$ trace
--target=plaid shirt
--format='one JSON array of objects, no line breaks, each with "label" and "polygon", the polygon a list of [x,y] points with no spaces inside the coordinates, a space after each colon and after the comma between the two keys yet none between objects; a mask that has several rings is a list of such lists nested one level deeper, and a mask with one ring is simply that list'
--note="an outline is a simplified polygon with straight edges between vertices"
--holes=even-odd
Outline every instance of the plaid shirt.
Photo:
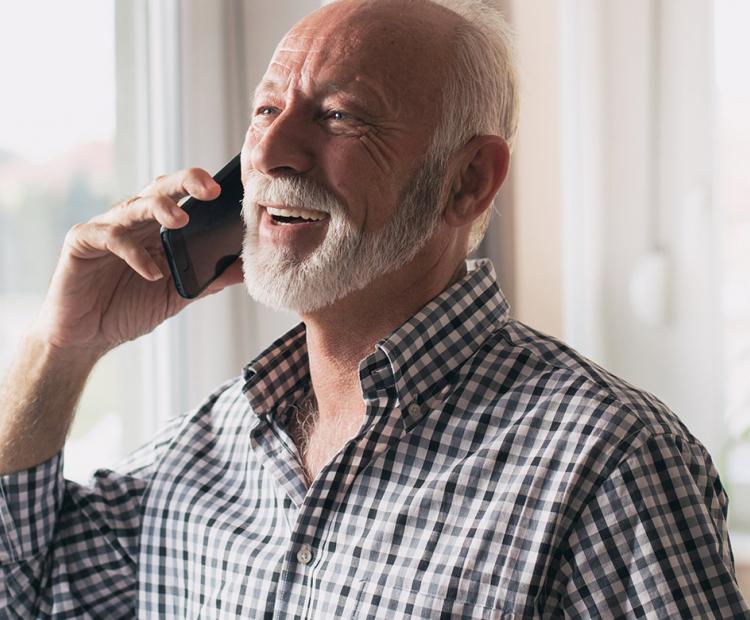
[{"label": "plaid shirt", "polygon": [[119,471],[98,471],[90,489],[63,480],[59,456],[32,469],[2,478],[0,505],[0,563],[4,575],[0,595],[4,615],[21,617],[312,618],[381,618],[750,617],[737,587],[725,521],[727,500],[708,453],[662,403],[601,369],[559,342],[509,318],[490,263],[483,261],[380,343],[359,367],[366,414],[364,425],[306,488],[296,449],[286,430],[294,405],[310,386],[303,324],[292,330],[250,364],[242,378],[224,385],[197,410],[178,419]]}]

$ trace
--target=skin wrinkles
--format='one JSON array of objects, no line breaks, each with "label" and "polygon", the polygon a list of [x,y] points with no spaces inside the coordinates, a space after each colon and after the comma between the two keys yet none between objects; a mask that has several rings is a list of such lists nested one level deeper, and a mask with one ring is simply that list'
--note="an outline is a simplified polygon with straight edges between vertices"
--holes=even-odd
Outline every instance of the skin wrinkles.
[{"label": "skin wrinkles", "polygon": [[387,174],[393,172],[388,166],[388,162],[393,160],[397,150],[391,146],[376,132],[374,136],[371,132],[360,137],[360,140],[363,146],[367,151],[370,156],[372,161],[378,168],[382,174]]},{"label": "skin wrinkles", "polygon": [[299,85],[292,82],[293,66],[275,62],[287,75],[286,79],[264,79],[256,88],[253,99],[253,107],[257,107],[257,102],[265,97],[272,97],[288,93],[291,89],[301,93],[308,89],[312,98],[324,100],[328,98],[342,101],[345,107],[355,107],[360,115],[364,115],[368,121],[375,123],[387,123],[398,117],[401,111],[400,99],[396,97],[388,97],[378,84],[366,76],[357,73],[344,61],[326,63],[331,70],[327,73],[343,73],[351,71],[351,76],[332,80],[308,78],[307,82],[299,79]]},{"label": "skin wrinkles", "polygon": [[[369,154],[371,162],[375,164],[379,172],[373,181],[383,178],[389,178],[397,171],[390,163],[397,152],[383,137],[385,132],[380,128],[374,128],[362,135],[350,136],[359,141],[365,153]],[[319,183],[325,186],[345,204],[348,204],[344,196],[352,192],[356,192],[358,179],[353,177],[353,185],[349,186],[349,178],[342,179],[338,184],[318,180],[316,175],[311,175]],[[362,222],[354,222],[358,230],[365,230],[369,222],[367,215],[378,208],[378,202],[371,201],[368,196],[363,210],[364,216]],[[274,124],[288,121],[280,119],[281,114],[277,120],[270,122],[270,127],[262,127],[252,126],[251,129],[258,143],[264,139],[264,133],[272,129]],[[383,185],[378,192],[373,192],[373,197],[387,195],[389,190]],[[328,165],[322,164],[320,173],[323,179],[330,178],[327,172]],[[292,102],[290,106],[282,114],[290,114],[290,110],[296,105]],[[339,139],[343,136],[338,134],[335,139]]]},{"label": "skin wrinkles", "polygon": [[[390,179],[404,172],[397,158],[400,135],[408,131],[406,124],[395,121],[384,124],[370,124],[365,131],[353,131],[347,135],[329,129],[325,132],[333,134],[330,139],[353,138],[361,145],[361,154],[367,155],[367,160],[357,164],[349,158],[347,164],[353,172],[355,168],[367,168],[371,163],[377,167],[378,174],[370,177],[370,182],[380,187],[367,196],[381,198],[394,193],[385,186],[378,182],[382,179]],[[256,116],[251,127],[255,140],[260,143],[265,139],[265,134],[270,131],[279,130],[278,123],[303,122],[317,110],[313,100],[291,88],[291,82],[285,94],[287,99],[285,106],[273,119],[263,122],[263,116],[259,121]],[[337,168],[343,165],[337,161],[319,159],[314,163],[321,168],[318,176],[313,169],[310,176],[316,181],[328,187],[342,202],[347,203],[345,196],[357,192],[360,180],[356,174],[345,176],[331,183],[332,175],[328,174],[329,169]],[[377,208],[379,204],[366,200],[365,213]],[[262,105],[272,105],[274,95],[279,97],[278,93],[272,93],[267,104],[260,99],[258,103]],[[297,145],[304,146],[305,140],[301,135]],[[361,229],[367,221],[366,217],[357,227]],[[406,171],[411,174],[411,168]]]},{"label": "skin wrinkles", "polygon": [[[299,75],[312,75],[326,66],[333,66],[337,64],[347,65],[347,59],[354,55],[360,58],[364,55],[382,56],[376,48],[383,45],[383,41],[388,41],[389,52],[396,62],[377,63],[379,72],[388,71],[387,65],[396,64],[400,73],[407,72],[412,64],[409,60],[421,55],[428,47],[427,42],[415,44],[414,24],[427,23],[422,19],[408,19],[403,25],[397,22],[386,27],[381,24],[372,25],[370,15],[358,15],[350,19],[351,23],[341,28],[326,28],[322,34],[317,29],[304,29],[302,35],[297,34],[297,29],[277,47],[277,57],[284,53],[305,55],[305,61],[299,68]],[[385,74],[387,81],[400,81],[411,90],[417,93],[421,92],[424,81],[420,76],[422,67],[414,66],[407,76],[407,80],[401,80],[391,71]],[[351,68],[357,80],[367,81],[374,67],[364,66],[360,63]],[[292,69],[278,57],[271,64],[283,70]],[[395,97],[380,97],[390,105],[401,101],[401,92]],[[317,36],[304,34],[304,32],[318,32]],[[451,37],[447,36],[447,42],[449,47]],[[409,46],[405,45],[404,41],[409,41]]]},{"label": "skin wrinkles", "polygon": [[[256,92],[254,112],[259,105],[272,105],[280,110],[264,123],[254,120],[252,130],[254,141],[262,144],[276,123],[291,123],[294,118],[302,123],[305,117],[312,118],[331,107],[353,115],[357,120],[350,123],[322,123],[328,137],[322,139],[323,143],[338,144],[325,158],[314,158],[308,170],[299,170],[328,189],[347,206],[353,195],[361,201],[359,209],[350,209],[353,224],[361,231],[381,229],[393,210],[383,209],[383,203],[396,203],[403,188],[422,159],[423,148],[405,152],[408,136],[422,135],[421,144],[427,144],[439,114],[438,105],[441,77],[435,68],[445,65],[429,40],[439,35],[443,42],[452,39],[452,26],[435,28],[434,21],[412,15],[383,24],[377,18],[381,11],[360,11],[360,7],[341,7],[337,7],[343,17],[332,25],[323,23],[295,28],[278,46],[268,70]],[[360,92],[377,101],[367,106],[364,120],[348,104],[347,98],[356,101]],[[318,141],[310,129],[299,134],[296,147],[307,155],[306,144]],[[355,138],[359,147],[357,155],[338,141]],[[371,184],[373,192],[360,193],[363,176]],[[337,176],[334,171],[346,168],[351,174]],[[401,179],[395,188],[392,179]],[[293,108],[300,116],[290,115]],[[440,43],[443,50],[451,46]]]}]

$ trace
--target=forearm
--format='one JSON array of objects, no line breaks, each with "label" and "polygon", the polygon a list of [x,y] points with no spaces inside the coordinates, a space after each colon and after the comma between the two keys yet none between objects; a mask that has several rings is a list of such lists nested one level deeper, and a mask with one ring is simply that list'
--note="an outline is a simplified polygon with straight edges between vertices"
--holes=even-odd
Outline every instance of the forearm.
[{"label": "forearm", "polygon": [[91,350],[61,350],[50,345],[38,333],[30,332],[25,338],[15,359],[0,388],[0,474],[6,474],[30,468],[49,459],[63,447],[74,414],[75,408],[86,381],[99,356]]}]

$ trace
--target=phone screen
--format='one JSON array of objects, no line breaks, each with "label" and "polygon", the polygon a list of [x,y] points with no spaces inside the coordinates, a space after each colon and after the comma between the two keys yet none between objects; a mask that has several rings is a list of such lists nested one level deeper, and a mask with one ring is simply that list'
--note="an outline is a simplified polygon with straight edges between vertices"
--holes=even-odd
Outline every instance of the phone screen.
[{"label": "phone screen", "polygon": [[189,223],[181,229],[161,229],[162,243],[178,293],[185,298],[195,298],[230,265],[241,255],[244,232],[244,225],[241,213],[243,193],[240,169],[240,156],[237,155],[213,177],[221,187],[221,193],[215,200],[207,201],[190,198],[182,206],[190,217]]}]

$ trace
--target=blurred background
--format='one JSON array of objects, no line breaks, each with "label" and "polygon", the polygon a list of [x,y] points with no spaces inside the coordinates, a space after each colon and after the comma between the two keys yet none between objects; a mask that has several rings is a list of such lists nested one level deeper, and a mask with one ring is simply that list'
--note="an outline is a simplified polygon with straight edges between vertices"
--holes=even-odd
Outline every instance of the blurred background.
[{"label": "blurred background", "polygon": [[[514,317],[568,342],[597,363],[663,399],[710,450],[730,495],[732,540],[741,581],[750,594],[750,434],[750,72],[750,2],[738,0],[496,0],[515,30],[522,95],[521,127],[509,182],[501,189],[491,230],[478,254],[493,258]],[[240,149],[249,115],[250,95],[282,34],[297,20],[320,5],[320,0],[277,0],[271,4],[237,0],[0,0],[0,71],[4,94],[0,102],[0,373],[7,367],[24,329],[37,313],[67,229],[137,192],[154,177],[189,165],[215,172]],[[193,306],[152,333],[113,352],[99,364],[86,389],[66,452],[67,476],[84,481],[94,468],[110,465],[150,437],[165,420],[192,407],[297,320],[253,304],[239,287]]]}]

